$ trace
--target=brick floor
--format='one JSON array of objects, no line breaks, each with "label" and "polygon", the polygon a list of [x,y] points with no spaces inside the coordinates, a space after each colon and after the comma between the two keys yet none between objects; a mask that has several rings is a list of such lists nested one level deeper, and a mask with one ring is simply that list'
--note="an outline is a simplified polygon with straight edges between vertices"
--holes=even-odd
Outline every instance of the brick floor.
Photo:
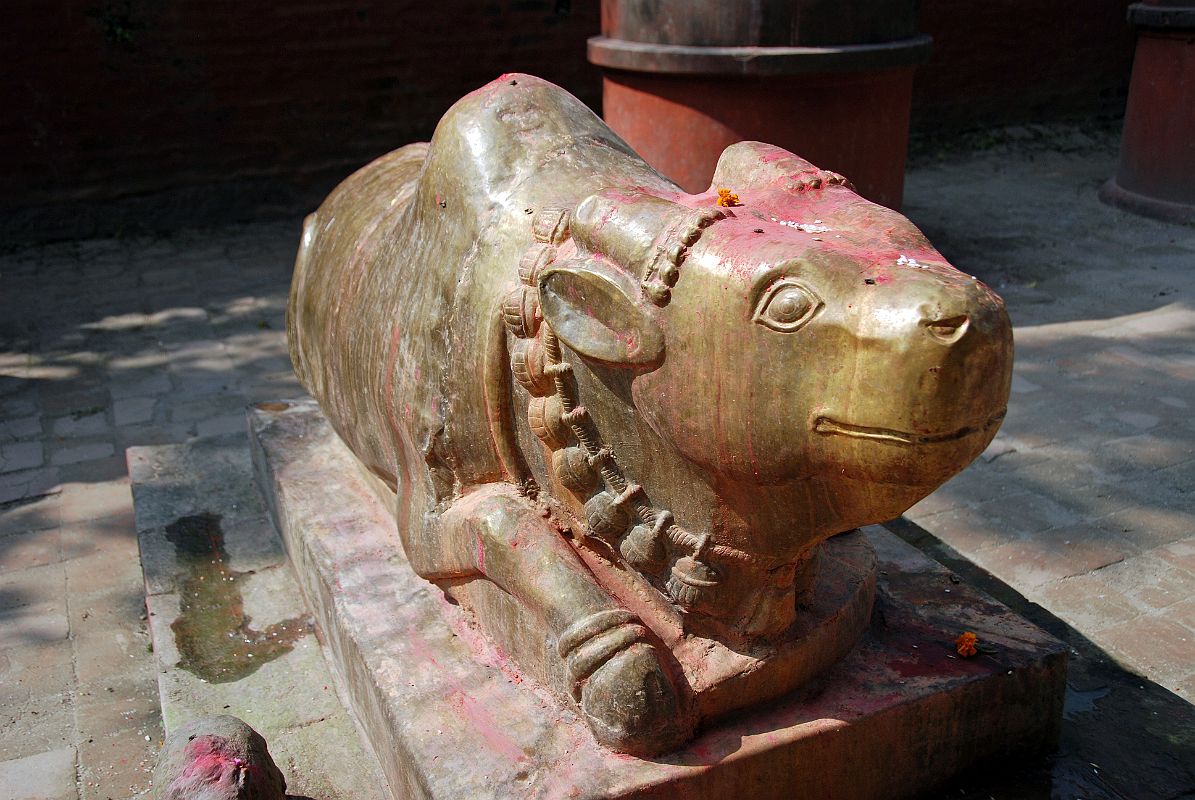
[{"label": "brick floor", "polygon": [[123,450],[130,445],[184,441],[197,436],[244,429],[243,405],[265,396],[292,395],[300,391],[287,366],[282,320],[297,227],[274,224],[186,234],[155,240],[77,242],[30,249],[0,257],[4,309],[0,316],[0,708],[0,797],[106,798],[145,797],[161,733],[156,674],[145,624],[144,592]]},{"label": "brick floor", "polygon": [[[179,442],[202,435],[243,430],[242,405],[300,392],[287,361],[283,324],[286,291],[299,230],[298,218],[289,224],[266,223],[152,239],[110,239],[53,244],[0,255],[0,709],[0,795],[93,798],[143,796],[161,731],[129,491],[122,454],[131,445]],[[1195,562],[1195,323],[1189,279],[1195,269],[1195,230],[1142,220],[1099,205],[1094,190],[1115,168],[1115,141],[1078,152],[994,150],[917,167],[909,175],[905,211],[958,267],[985,280],[1005,296],[1016,328],[1017,362],[1010,410],[1000,438],[985,457],[907,514],[911,519],[1108,649],[1126,665],[1191,700],[1195,689],[1193,586]]]}]

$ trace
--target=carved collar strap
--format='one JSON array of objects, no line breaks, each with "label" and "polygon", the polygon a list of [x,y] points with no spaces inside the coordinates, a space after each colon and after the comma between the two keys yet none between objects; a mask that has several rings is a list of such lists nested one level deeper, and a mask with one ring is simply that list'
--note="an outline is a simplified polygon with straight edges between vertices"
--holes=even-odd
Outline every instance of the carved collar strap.
[{"label": "carved collar strap", "polygon": [[645,296],[660,308],[665,306],[671,301],[671,291],[679,279],[679,271],[692,246],[698,242],[705,229],[719,220],[726,218],[727,214],[719,209],[702,209],[683,222],[677,230],[666,231],[655,248],[653,257],[647,261],[642,273],[641,286]]}]

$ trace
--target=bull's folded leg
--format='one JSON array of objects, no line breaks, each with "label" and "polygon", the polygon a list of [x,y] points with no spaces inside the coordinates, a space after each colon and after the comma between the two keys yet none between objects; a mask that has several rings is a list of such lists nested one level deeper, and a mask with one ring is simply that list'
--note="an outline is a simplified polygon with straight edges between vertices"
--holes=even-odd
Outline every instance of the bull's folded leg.
[{"label": "bull's folded leg", "polygon": [[564,668],[550,671],[564,676],[563,693],[572,696],[598,741],[613,749],[640,755],[659,754],[680,746],[692,733],[693,719],[646,629],[634,614],[622,608],[596,581],[561,535],[508,485],[493,485],[466,495],[441,517],[439,529],[441,563],[454,565],[447,571],[425,570],[425,577],[435,581],[480,574],[511,595],[543,625],[556,644],[554,656],[560,659]]}]

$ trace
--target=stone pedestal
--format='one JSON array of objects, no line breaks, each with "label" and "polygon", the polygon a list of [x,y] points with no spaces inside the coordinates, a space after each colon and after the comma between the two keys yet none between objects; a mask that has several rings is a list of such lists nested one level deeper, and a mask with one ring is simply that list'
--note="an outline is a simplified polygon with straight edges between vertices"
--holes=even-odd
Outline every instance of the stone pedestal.
[{"label": "stone pedestal", "polygon": [[[896,798],[924,789],[986,756],[1049,746],[1056,738],[1065,676],[1066,647],[996,603],[963,585],[949,572],[879,527],[864,530],[880,558],[876,605],[869,631],[841,662],[804,690],[709,726],[682,751],[649,760],[614,754],[596,745],[583,723],[527,678],[471,628],[464,616],[409,568],[396,535],[391,511],[383,507],[315,405],[304,402],[263,404],[249,417],[257,476],[352,707],[397,797],[460,798],[542,798],[721,797],[739,794],[753,798]],[[966,629],[978,634],[982,653],[967,660],[954,654],[953,640]]]}]

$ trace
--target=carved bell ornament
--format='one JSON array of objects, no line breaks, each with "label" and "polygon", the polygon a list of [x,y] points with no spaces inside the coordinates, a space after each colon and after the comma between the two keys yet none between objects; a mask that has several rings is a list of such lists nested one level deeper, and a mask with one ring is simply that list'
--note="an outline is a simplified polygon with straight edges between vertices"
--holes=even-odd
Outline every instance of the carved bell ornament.
[{"label": "carved bell ornament", "polygon": [[710,592],[720,583],[720,576],[717,570],[702,558],[709,539],[704,537],[693,554],[681,558],[674,564],[667,585],[668,590],[673,599],[683,607],[690,608],[709,596]]},{"label": "carved bell ornament", "polygon": [[507,325],[516,337],[523,339],[535,336],[540,320],[538,293],[530,287],[520,286],[510,291],[502,303],[502,313]]},{"label": "carved bell ornament", "polygon": [[616,497],[607,492],[602,492],[589,499],[585,504],[585,509],[588,526],[593,535],[608,541],[620,537],[630,524],[631,518],[631,512],[624,505],[619,503]]},{"label": "carved bell ornament", "polygon": [[520,261],[518,272],[520,282],[527,286],[537,286],[538,276],[546,266],[554,261],[557,253],[556,248],[550,245],[540,244],[528,249]]},{"label": "carved bell ornament", "polygon": [[646,574],[657,575],[663,569],[666,559],[666,550],[658,529],[645,524],[639,524],[634,527],[619,545],[619,554],[635,569]]},{"label": "carved bell ornament", "polygon": [[566,445],[571,435],[571,431],[568,425],[563,419],[563,408],[560,398],[555,395],[544,397],[535,397],[528,404],[528,422],[533,433],[551,450],[558,450]]},{"label": "carved bell ornament", "polygon": [[513,375],[524,390],[534,397],[543,397],[555,392],[554,379],[544,371],[545,366],[543,345],[539,338],[519,342],[511,351],[511,370]]},{"label": "carved bell ornament", "polygon": [[599,478],[591,462],[591,458],[583,447],[566,447],[553,453],[552,460],[553,470],[563,486],[576,494],[584,495],[593,489],[597,483]]}]

